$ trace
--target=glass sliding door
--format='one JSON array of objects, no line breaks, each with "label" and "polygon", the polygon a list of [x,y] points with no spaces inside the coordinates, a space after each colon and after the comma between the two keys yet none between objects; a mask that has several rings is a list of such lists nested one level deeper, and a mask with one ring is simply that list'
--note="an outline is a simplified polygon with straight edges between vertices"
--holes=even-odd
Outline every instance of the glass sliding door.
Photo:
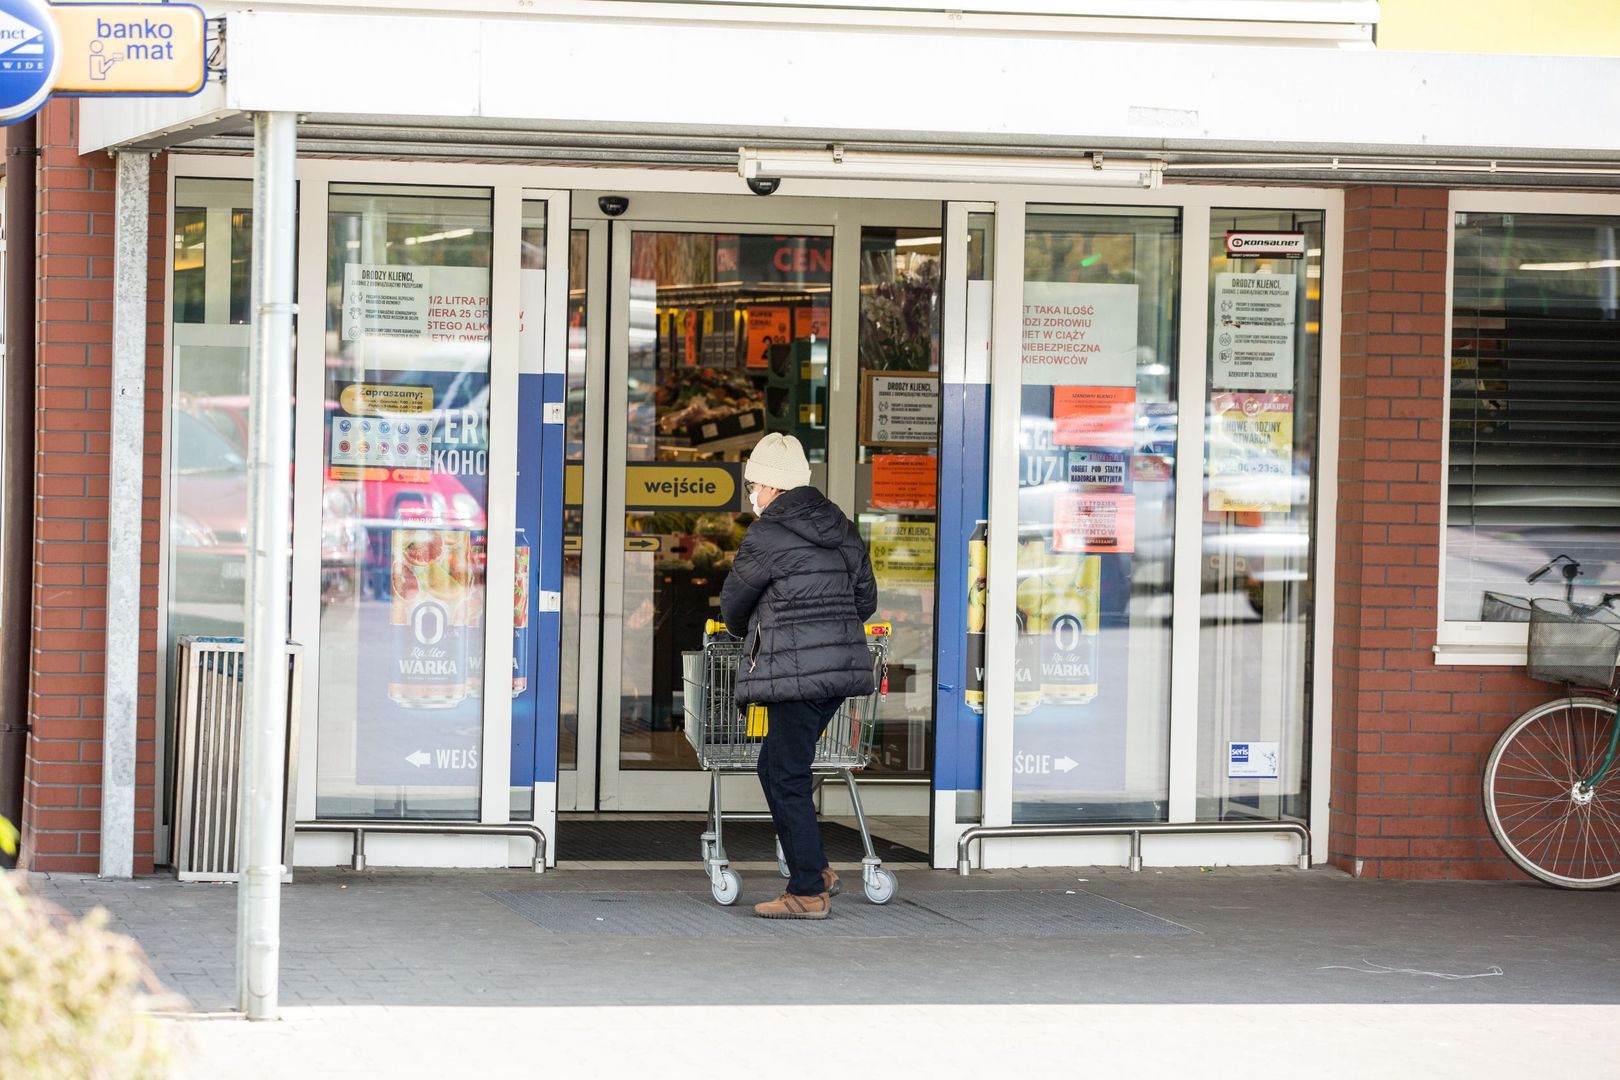
[{"label": "glass sliding door", "polygon": [[1030,206],[1025,223],[1017,579],[1018,634],[1014,678],[1012,817],[1014,823],[1165,819],[1169,792],[1170,615],[1173,580],[1176,390],[1181,232],[1178,210]]},{"label": "glass sliding door", "polygon": [[930,771],[933,738],[936,521],[938,508],[942,234],[939,229],[901,229],[866,226],[861,233],[860,321],[856,487],[857,522],[871,554],[880,605],[873,619],[890,622],[889,693],[879,706],[879,724],[871,774],[925,776]]},{"label": "glass sliding door", "polygon": [[[757,440],[772,431],[797,436],[811,463],[813,484],[826,491],[829,347],[832,319],[832,240],[831,235],[689,231],[615,224],[617,294],[628,299],[614,314],[614,329],[623,337],[611,347],[624,365],[612,388],[625,396],[610,405],[610,420],[623,416],[622,432],[610,436],[610,453],[622,452],[623,470],[610,469],[622,491],[622,551],[606,553],[622,591],[608,599],[623,614],[618,634],[607,633],[604,663],[617,663],[617,709],[607,700],[605,714],[617,719],[603,731],[602,804],[686,806],[701,797],[702,779],[684,732],[682,653],[700,649],[706,621],[718,618],[720,590],[750,522],[741,467]],[[654,775],[690,773],[690,782],[661,785]]]}]

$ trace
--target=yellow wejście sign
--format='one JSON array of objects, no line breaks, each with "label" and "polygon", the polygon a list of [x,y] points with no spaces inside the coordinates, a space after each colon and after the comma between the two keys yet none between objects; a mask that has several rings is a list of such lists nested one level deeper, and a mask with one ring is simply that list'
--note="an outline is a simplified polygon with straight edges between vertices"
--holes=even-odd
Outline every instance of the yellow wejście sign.
[{"label": "yellow wej\u015bcie sign", "polygon": [[206,80],[206,20],[202,9],[188,4],[70,4],[51,4],[51,12],[60,34],[61,60],[54,86],[57,93],[80,95],[191,95],[201,90]]},{"label": "yellow wej\u015bcie sign", "polygon": [[677,509],[693,511],[735,509],[738,502],[737,466],[713,463],[685,464],[629,464],[625,470],[626,509]]}]

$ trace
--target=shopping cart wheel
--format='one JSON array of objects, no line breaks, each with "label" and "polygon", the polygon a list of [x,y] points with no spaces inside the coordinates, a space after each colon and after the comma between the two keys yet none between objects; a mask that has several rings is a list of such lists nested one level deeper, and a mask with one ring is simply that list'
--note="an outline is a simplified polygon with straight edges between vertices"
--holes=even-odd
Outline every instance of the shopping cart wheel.
[{"label": "shopping cart wheel", "polygon": [[864,880],[864,891],[869,901],[874,904],[881,905],[889,903],[897,893],[897,878],[892,872],[884,868],[880,867],[872,871],[871,875]]},{"label": "shopping cart wheel", "polygon": [[716,902],[724,906],[734,905],[740,897],[740,876],[733,870],[726,868],[719,871],[718,875],[712,879],[711,890]]}]

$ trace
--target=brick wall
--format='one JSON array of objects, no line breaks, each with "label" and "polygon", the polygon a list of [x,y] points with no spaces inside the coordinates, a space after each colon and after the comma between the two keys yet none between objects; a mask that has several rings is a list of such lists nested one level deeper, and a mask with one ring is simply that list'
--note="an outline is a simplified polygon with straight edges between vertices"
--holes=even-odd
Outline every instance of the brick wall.
[{"label": "brick wall", "polygon": [[[60,99],[47,105],[39,116],[36,473],[33,642],[30,677],[32,726],[24,799],[24,859],[34,870],[91,871],[98,869],[107,517],[111,399],[114,167],[106,154],[78,155],[75,101]],[[146,460],[142,522],[117,526],[141,528],[144,537],[136,811],[135,871],[151,872],[153,865],[155,742],[155,686],[164,241],[164,171],[161,157],[153,162],[150,213]]]},{"label": "brick wall", "polygon": [[1497,878],[1517,874],[1489,836],[1479,793],[1484,760],[1499,733],[1523,710],[1548,693],[1517,670],[1436,666],[1435,655],[1443,478],[1441,468],[1449,361],[1445,354],[1448,192],[1442,189],[1376,187],[1348,190],[1346,200],[1337,576],[1333,617],[1335,637],[1330,861],[1366,876],[1422,878]]}]

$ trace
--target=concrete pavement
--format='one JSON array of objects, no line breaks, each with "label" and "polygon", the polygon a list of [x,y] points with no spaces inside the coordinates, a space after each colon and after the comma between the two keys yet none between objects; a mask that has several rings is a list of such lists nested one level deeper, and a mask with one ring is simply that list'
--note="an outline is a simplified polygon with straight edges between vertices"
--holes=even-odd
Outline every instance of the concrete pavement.
[{"label": "concrete pavement", "polygon": [[[1612,1068],[1612,1032],[1620,1029],[1620,892],[1565,893],[1530,884],[1358,881],[1331,870],[1004,871],[957,875],[901,866],[901,899],[887,909],[869,906],[854,883],[825,924],[780,926],[711,905],[702,873],[686,867],[649,871],[303,871],[284,891],[282,1025],[199,1018],[185,1022],[208,1075],[454,1075],[475,1062],[504,1068],[534,1060],[575,1063],[565,1075],[769,1073],[788,1066],[774,1046],[822,1042],[839,1062],[870,1052],[883,1068],[966,1074],[1017,1065],[1014,1075],[1224,1075],[1310,1065],[1309,1075],[1427,1063],[1417,1075],[1504,1075],[1518,1066]],[[52,874],[31,879],[36,890],[74,912],[99,904],[144,945],[160,978],[186,998],[192,1017],[216,1016],[234,1007],[234,888],[151,878],[126,883]],[[745,876],[744,902],[771,896],[778,880],[760,870]]]}]

